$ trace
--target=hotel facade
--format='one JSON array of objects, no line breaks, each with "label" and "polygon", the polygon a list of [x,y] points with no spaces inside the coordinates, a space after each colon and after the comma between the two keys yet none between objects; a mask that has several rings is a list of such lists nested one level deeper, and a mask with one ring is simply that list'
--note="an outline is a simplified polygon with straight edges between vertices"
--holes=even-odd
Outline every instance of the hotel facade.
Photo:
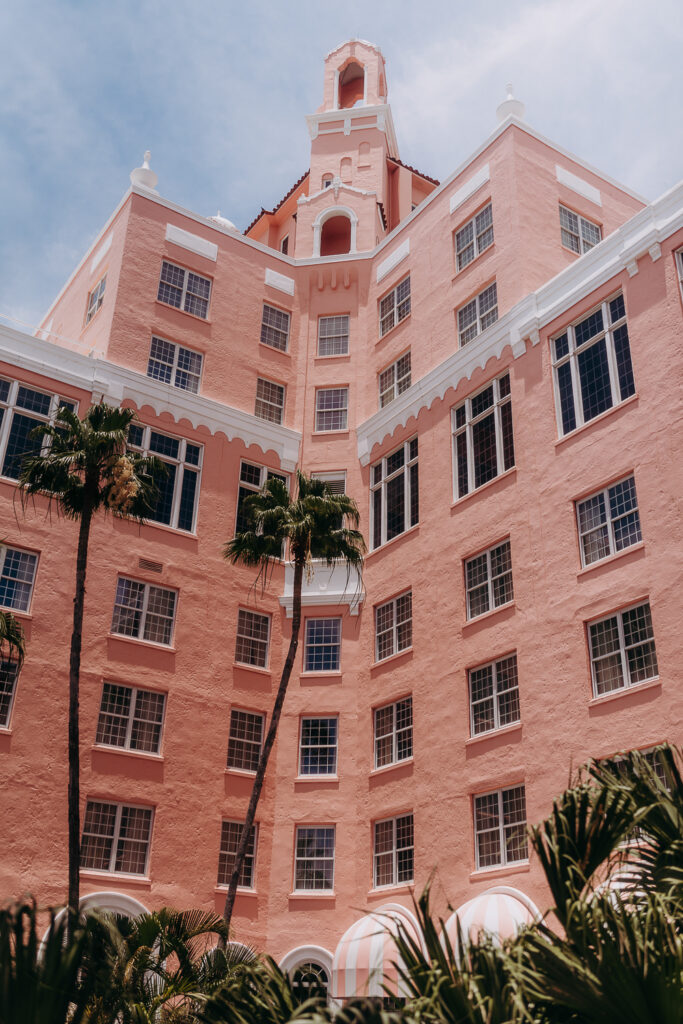
[{"label": "hotel facade", "polygon": [[526,840],[526,825],[544,817],[576,768],[588,759],[682,739],[680,547],[683,224],[683,184],[651,204],[531,129],[512,95],[498,109],[499,125],[474,154],[441,183],[401,162],[387,92],[384,58],[375,46],[354,39],[326,56],[322,106],[306,118],[311,141],[310,167],[273,211],[263,210],[243,234],[224,218],[196,215],[160,195],[147,160],[131,174],[130,188],[33,335],[0,326],[0,606],[17,613],[27,634],[28,655],[20,674],[7,662],[0,668],[1,886],[5,898],[32,891],[42,905],[64,903],[67,871],[66,829],[68,660],[77,527],[47,514],[41,499],[23,516],[15,484],[31,430],[68,402],[81,414],[99,400],[136,409],[130,447],[163,458],[169,470],[153,515],[144,523],[101,517],[92,528],[81,679],[82,903],[131,912],[168,905],[221,910],[261,743],[286,651],[292,611],[292,568],[283,562],[262,593],[249,569],[228,566],[221,549],[243,521],[243,500],[274,474],[292,482],[298,467],[357,500],[368,551],[362,579],[318,565],[304,589],[302,636],[232,921],[234,937],[272,954],[288,969],[307,963],[339,998],[391,981],[392,942],[376,939],[377,920],[412,921],[412,894],[431,878],[435,909],[449,920],[506,933],[547,908],[550,898]]}]

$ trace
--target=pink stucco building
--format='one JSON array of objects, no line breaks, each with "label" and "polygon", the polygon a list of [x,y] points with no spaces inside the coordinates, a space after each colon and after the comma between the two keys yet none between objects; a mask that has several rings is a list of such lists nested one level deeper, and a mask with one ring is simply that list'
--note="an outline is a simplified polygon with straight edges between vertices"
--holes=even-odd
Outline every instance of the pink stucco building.
[{"label": "pink stucco building", "polygon": [[14,485],[29,430],[67,400],[82,411],[99,398],[135,407],[140,421],[130,444],[163,457],[171,470],[154,517],[144,525],[102,518],[94,529],[88,580],[81,701],[84,901],[129,910],[170,905],[222,909],[231,855],[249,795],[256,755],[278,680],[291,613],[291,574],[284,564],[261,594],[248,570],[229,568],[220,551],[240,522],[240,500],[274,473],[289,479],[298,466],[357,499],[369,550],[362,582],[319,567],[305,590],[302,641],[236,907],[235,936],[270,952],[289,968],[309,962],[325,972],[336,997],[377,985],[392,942],[378,945],[362,912],[384,910],[410,921],[411,892],[433,875],[436,910],[462,907],[462,921],[509,929],[549,903],[539,868],[528,852],[524,824],[538,820],[583,760],[680,739],[683,710],[679,540],[683,238],[683,184],[651,204],[532,130],[512,96],[500,105],[496,130],[442,183],[401,162],[387,92],[384,58],[372,44],[351,40],[326,56],[322,106],[308,117],[310,168],[272,212],[263,210],[243,235],[228,220],[189,212],[156,192],[156,174],[145,165],[32,336],[0,327],[0,604],[20,614],[30,653],[19,677],[6,664],[0,673],[1,891],[6,897],[31,889],[43,904],[64,902],[66,884],[66,720],[68,653],[76,535],[74,524],[47,519],[40,504],[22,519]]}]

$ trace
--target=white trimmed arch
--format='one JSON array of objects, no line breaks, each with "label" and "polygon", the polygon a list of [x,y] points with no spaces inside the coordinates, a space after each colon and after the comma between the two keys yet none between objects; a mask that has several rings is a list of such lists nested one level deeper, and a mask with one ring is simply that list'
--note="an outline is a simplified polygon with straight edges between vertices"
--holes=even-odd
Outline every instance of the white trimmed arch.
[{"label": "white trimmed arch", "polygon": [[318,963],[326,972],[331,982],[333,954],[323,947],[311,944],[296,947],[283,956],[279,964],[282,972],[291,973],[302,964],[310,962]]},{"label": "white trimmed arch", "polygon": [[314,239],[313,246],[313,257],[319,257],[321,248],[322,228],[325,222],[334,217],[341,216],[348,218],[351,225],[350,246],[349,253],[356,253],[356,242],[358,218],[357,214],[350,208],[342,205],[338,205],[326,209],[319,214],[313,224]]}]

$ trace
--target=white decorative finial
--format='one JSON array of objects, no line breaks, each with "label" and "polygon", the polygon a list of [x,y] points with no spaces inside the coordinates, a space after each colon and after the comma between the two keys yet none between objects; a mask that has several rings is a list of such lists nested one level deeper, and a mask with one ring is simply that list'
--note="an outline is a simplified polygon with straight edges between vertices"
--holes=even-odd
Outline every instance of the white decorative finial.
[{"label": "white decorative finial", "polygon": [[513,91],[513,86],[511,82],[506,85],[507,97],[497,108],[497,117],[499,122],[502,123],[510,117],[514,117],[522,121],[525,113],[525,105],[519,100],[515,99]]},{"label": "white decorative finial", "polygon": [[150,167],[151,151],[146,150],[144,156],[142,166],[134,169],[130,174],[130,179],[133,186],[145,189],[149,191],[155,192],[158,180],[158,176]]},{"label": "white decorative finial", "polygon": [[213,221],[217,224],[226,229],[231,230],[237,231],[238,230],[235,224],[227,218],[223,217],[218,209],[216,215],[208,218]]}]

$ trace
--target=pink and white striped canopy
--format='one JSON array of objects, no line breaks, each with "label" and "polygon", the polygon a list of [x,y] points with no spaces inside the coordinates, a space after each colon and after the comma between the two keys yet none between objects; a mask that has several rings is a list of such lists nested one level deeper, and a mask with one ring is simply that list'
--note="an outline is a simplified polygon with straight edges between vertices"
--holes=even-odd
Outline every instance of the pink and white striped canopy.
[{"label": "pink and white striped canopy", "polygon": [[481,932],[487,933],[498,944],[504,939],[514,937],[523,927],[531,924],[540,919],[540,914],[534,903],[520,891],[513,888],[501,886],[490,889],[466,902],[449,917],[445,924],[445,931],[454,950],[458,948],[458,924],[463,938],[470,941],[475,941]]},{"label": "pink and white striped canopy", "polygon": [[331,992],[333,997],[340,1000],[358,996],[385,996],[385,988],[395,995],[404,995],[395,964],[400,960],[394,937],[401,923],[414,938],[418,938],[418,930],[412,914],[395,907],[381,908],[365,916],[350,926],[339,941],[333,958]]}]

